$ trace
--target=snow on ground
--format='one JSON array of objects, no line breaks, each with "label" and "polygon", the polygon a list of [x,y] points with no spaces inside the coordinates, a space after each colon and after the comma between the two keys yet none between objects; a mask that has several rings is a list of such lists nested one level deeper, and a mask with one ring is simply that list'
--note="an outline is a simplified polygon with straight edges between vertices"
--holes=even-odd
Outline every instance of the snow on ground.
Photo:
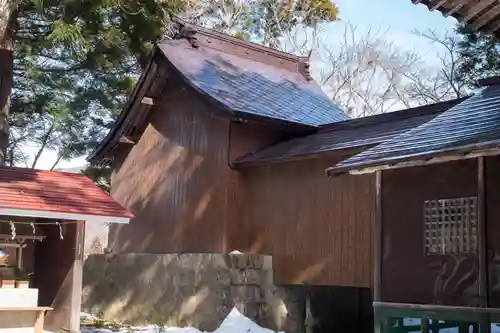
[{"label": "snow on ground", "polygon": [[[217,329],[212,333],[275,333],[274,331],[261,327],[247,317],[240,313],[237,309],[233,308],[232,310]],[[161,328],[157,326],[139,327],[119,327],[97,328],[86,325],[82,325],[81,329],[81,333],[204,333],[193,327],[182,328],[170,327]],[[88,314],[82,313],[81,316],[82,323],[87,323],[98,322],[99,319]]]}]

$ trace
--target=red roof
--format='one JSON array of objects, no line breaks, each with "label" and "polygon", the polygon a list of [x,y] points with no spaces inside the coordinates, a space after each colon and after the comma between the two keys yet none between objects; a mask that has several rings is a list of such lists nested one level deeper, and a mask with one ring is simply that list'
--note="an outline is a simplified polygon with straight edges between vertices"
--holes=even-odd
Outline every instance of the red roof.
[{"label": "red roof", "polygon": [[130,219],[135,217],[132,213],[123,207],[97,186],[87,177],[80,174],[20,168],[0,167],[0,215],[42,217],[58,219],[87,220],[93,220],[105,222],[126,222]]}]

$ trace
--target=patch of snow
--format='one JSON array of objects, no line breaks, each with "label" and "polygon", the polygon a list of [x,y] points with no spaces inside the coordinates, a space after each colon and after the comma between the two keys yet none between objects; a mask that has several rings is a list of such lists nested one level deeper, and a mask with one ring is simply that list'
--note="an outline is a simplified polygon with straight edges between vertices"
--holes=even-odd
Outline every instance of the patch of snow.
[{"label": "patch of snow", "polygon": [[97,320],[98,318],[92,315],[87,313],[81,312],[80,314],[80,318],[81,322],[83,320],[93,321],[91,320]]},{"label": "patch of snow", "polygon": [[216,333],[276,333],[269,329],[264,328],[260,326],[254,322],[249,318],[240,313],[236,308],[233,308],[226,318],[224,320],[218,329],[213,332]]},{"label": "patch of snow", "polygon": [[[218,328],[212,333],[275,333],[274,331],[261,327],[250,319],[242,314],[234,307]],[[117,330],[113,330],[100,328],[94,328],[85,326],[81,326],[81,333],[210,333],[208,332],[202,332],[195,328],[191,327],[180,328],[178,327],[168,327],[162,328],[157,326],[137,327],[123,327]],[[89,321],[95,320],[99,319],[89,314],[83,313],[81,315],[81,320],[87,320]]]}]

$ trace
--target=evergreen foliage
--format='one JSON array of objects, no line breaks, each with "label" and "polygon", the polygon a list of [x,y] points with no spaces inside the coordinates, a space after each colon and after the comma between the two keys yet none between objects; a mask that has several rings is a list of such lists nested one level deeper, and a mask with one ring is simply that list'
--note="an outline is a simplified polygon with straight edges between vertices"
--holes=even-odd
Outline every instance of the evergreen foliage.
[{"label": "evergreen foliage", "polygon": [[[257,42],[277,47],[281,37],[297,26],[309,27],[337,19],[337,8],[328,0],[293,0],[281,1],[259,0],[220,0],[216,1],[190,0],[142,0],[138,1],[108,0],[21,0],[17,8],[17,26],[14,37],[15,41],[12,101],[9,118],[10,132],[6,163],[10,165],[22,165],[35,167],[43,151],[53,151],[57,153],[52,169],[61,161],[87,155],[97,146],[121,111],[142,70],[147,65],[149,54],[154,44],[163,37],[165,27],[172,14],[185,18],[189,21]],[[87,173],[98,182],[103,179],[100,171],[90,168]],[[26,147],[36,147],[35,156],[26,154]],[[34,161],[29,166],[26,162],[34,157]]]},{"label": "evergreen foliage", "polygon": [[459,75],[458,79],[471,87],[476,87],[479,79],[500,75],[500,42],[496,36],[492,35],[488,35],[474,31],[469,27],[465,25],[458,25],[456,31],[460,38],[458,45],[458,56],[459,62],[458,71]]}]

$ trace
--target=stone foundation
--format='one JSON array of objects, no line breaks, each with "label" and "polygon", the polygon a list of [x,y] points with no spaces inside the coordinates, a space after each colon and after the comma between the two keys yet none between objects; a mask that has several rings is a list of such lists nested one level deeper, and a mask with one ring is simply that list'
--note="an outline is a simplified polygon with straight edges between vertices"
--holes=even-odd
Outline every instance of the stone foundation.
[{"label": "stone foundation", "polygon": [[176,326],[190,326],[207,331],[215,330],[233,307],[252,319],[260,325],[275,330],[285,331],[289,333],[304,333],[304,318],[305,290],[299,286],[291,287],[278,287],[273,284],[272,260],[270,256],[230,254],[101,254],[88,256],[84,266],[84,282],[82,310],[103,318],[135,325],[154,324]]}]

